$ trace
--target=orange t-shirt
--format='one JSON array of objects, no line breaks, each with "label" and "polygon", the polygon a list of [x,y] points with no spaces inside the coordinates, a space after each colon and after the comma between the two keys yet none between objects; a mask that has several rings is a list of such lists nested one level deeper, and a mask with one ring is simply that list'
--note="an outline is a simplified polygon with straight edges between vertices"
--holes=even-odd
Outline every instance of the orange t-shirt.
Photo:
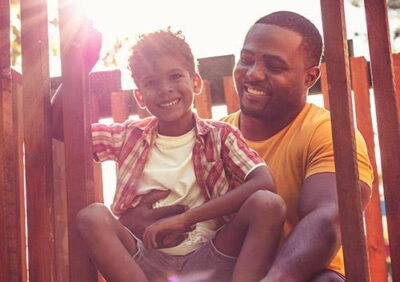
[{"label": "orange t-shirt", "polygon": [[[285,201],[287,206],[287,218],[284,229],[284,234],[285,238],[289,234],[299,221],[298,213],[298,209],[300,190],[305,179],[314,174],[326,172],[335,172],[334,158],[330,117],[330,113],[326,110],[311,104],[306,104],[300,113],[289,125],[273,136],[266,140],[260,141],[255,141],[247,140],[248,145],[252,148],[257,151],[267,164],[275,180],[277,192]],[[357,130],[356,137],[358,166],[359,170],[359,179],[371,187],[373,179],[373,173],[368,156],[365,141],[361,135]],[[344,264],[342,248],[340,248],[337,254],[328,267],[344,275]],[[236,112],[222,119],[222,120],[238,127],[240,112]]]}]

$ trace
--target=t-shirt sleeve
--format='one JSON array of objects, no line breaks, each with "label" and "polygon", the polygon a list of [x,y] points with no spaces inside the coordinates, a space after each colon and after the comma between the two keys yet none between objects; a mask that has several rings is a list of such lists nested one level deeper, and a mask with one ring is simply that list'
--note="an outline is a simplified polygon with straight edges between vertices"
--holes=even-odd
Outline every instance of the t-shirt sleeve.
[{"label": "t-shirt sleeve", "polygon": [[[308,149],[306,170],[305,173],[305,178],[317,173],[330,172],[335,172],[334,153],[331,126],[329,122],[325,122],[318,127],[311,138]],[[356,153],[359,175],[359,179],[367,184],[371,187],[373,179],[373,172],[368,155],[366,144],[360,132],[356,129],[356,141],[357,155]]]},{"label": "t-shirt sleeve", "polygon": [[94,160],[102,162],[102,161],[111,160],[118,161],[119,156],[127,133],[127,128],[126,124],[117,124],[107,125],[96,123],[92,125],[92,132],[93,152]]},{"label": "t-shirt sleeve", "polygon": [[225,169],[227,169],[234,179],[243,182],[250,173],[256,168],[260,166],[266,166],[265,162],[260,157],[257,152],[250,148],[247,144],[239,130],[231,126],[230,126],[223,143],[222,158],[224,163]]}]

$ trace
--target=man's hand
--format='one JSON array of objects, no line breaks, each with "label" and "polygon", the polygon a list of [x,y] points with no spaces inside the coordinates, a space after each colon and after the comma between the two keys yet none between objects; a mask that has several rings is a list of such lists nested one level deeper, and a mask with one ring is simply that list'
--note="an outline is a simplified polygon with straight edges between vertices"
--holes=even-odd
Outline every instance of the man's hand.
[{"label": "man's hand", "polygon": [[[180,214],[185,211],[185,207],[181,205],[175,205],[152,209],[154,203],[168,196],[169,191],[151,191],[150,193],[144,196],[138,206],[128,210],[120,216],[119,221],[138,237],[142,239],[145,228],[160,219],[174,215]],[[185,234],[181,232],[169,232],[165,234],[161,233],[160,235],[164,235],[158,243],[158,247],[169,247],[176,246],[185,239]]]}]

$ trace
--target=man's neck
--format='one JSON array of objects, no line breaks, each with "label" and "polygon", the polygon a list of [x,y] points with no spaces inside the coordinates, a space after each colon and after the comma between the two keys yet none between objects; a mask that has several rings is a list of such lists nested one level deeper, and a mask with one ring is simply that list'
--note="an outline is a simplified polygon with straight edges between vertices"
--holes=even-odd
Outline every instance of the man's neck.
[{"label": "man's neck", "polygon": [[265,120],[247,115],[241,111],[239,119],[239,127],[245,139],[253,141],[260,141],[268,139],[273,136],[279,132],[291,123],[297,116],[301,111],[300,109],[298,112],[290,116],[287,116],[283,119]]}]

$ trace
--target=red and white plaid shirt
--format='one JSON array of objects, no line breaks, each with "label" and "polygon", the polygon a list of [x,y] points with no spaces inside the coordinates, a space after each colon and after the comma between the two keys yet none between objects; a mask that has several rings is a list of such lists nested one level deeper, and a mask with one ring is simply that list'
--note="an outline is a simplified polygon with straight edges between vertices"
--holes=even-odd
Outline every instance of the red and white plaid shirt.
[{"label": "red and white plaid shirt", "polygon": [[[200,119],[194,113],[196,138],[193,150],[193,165],[196,179],[207,200],[224,194],[232,188],[234,183],[242,183],[247,175],[256,167],[264,164],[264,162],[255,151],[249,148],[238,129],[226,123]],[[156,118],[152,117],[134,122],[129,120],[121,124],[106,125],[102,124],[92,124],[93,149],[99,161],[112,160],[116,161],[119,166],[117,177],[117,189],[111,209],[117,215],[121,215],[125,210],[138,204],[142,196],[138,192],[138,184],[154,141],[157,135],[157,126],[158,122]]]}]

